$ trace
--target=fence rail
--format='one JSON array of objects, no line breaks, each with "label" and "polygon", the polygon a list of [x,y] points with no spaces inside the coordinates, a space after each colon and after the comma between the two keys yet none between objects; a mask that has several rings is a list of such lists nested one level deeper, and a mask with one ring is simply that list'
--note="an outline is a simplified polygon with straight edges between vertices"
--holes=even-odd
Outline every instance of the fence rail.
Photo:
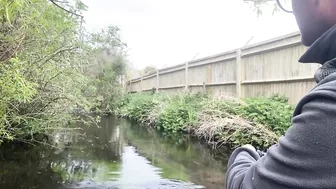
[{"label": "fence rail", "polygon": [[299,64],[297,60],[308,49],[301,44],[301,35],[297,32],[234,50],[202,58],[190,61],[185,63],[162,69],[157,70],[141,77],[130,80],[126,84],[126,88],[128,92],[136,92],[153,90],[169,92],[186,91],[206,92],[215,95],[229,93],[241,97],[270,96],[268,95],[279,94],[289,97],[290,103],[294,104],[316,84],[313,78],[316,69],[321,65],[317,64]]}]

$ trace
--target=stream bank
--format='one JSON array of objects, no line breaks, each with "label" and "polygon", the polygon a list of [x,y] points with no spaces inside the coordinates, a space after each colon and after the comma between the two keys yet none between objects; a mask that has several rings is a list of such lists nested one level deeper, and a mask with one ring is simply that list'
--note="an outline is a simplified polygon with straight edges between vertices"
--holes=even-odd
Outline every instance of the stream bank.
[{"label": "stream bank", "polygon": [[260,149],[265,149],[276,143],[279,136],[283,135],[290,125],[294,108],[293,106],[288,104],[288,99],[280,96],[264,97],[241,99],[237,99],[231,96],[223,96],[211,97],[205,94],[195,93],[183,93],[171,95],[161,93],[157,94],[139,93],[126,95],[120,100],[115,112],[118,116],[127,118],[157,129],[166,133],[187,133],[211,144],[217,147],[224,145],[228,146],[232,149],[245,144],[251,144]]}]

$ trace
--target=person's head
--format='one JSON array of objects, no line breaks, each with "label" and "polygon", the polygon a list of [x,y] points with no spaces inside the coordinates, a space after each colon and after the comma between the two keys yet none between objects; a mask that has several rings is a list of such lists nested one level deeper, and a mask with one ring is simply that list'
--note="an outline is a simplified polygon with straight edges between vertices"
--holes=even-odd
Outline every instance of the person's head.
[{"label": "person's head", "polygon": [[292,8],[299,28],[302,36],[302,41],[304,45],[309,46],[313,43],[324,33],[336,24],[336,0],[292,0]]}]

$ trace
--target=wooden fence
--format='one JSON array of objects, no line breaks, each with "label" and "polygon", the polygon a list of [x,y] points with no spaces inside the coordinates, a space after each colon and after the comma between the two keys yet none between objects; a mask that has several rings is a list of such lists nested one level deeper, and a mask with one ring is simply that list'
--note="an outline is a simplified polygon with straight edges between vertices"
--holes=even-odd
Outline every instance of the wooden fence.
[{"label": "wooden fence", "polygon": [[228,93],[240,97],[269,96],[275,94],[286,95],[289,99],[290,103],[294,104],[316,84],[313,78],[314,73],[320,65],[316,64],[302,64],[298,63],[299,57],[308,49],[302,45],[300,41],[301,37],[299,33],[293,33],[288,35],[276,38],[242,48],[203,58],[166,68],[157,70],[158,71],[131,80],[126,83],[126,88],[128,92],[135,92],[155,90],[175,93],[178,91],[201,91],[216,95]]}]

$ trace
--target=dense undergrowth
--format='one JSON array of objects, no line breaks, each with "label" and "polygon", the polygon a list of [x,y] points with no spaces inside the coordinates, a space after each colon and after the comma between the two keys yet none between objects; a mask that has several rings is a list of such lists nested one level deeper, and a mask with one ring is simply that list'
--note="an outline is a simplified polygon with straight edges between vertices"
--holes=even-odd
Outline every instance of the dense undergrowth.
[{"label": "dense undergrowth", "polygon": [[279,137],[289,128],[292,116],[293,106],[289,105],[287,99],[279,96],[251,98],[239,100],[235,98],[229,97],[213,98],[203,94],[182,93],[177,95],[155,94],[148,94],[141,93],[137,94],[130,94],[126,95],[120,100],[115,113],[120,116],[129,118],[153,127],[164,132],[174,133],[185,132],[206,140],[211,143],[217,146],[223,145],[229,145],[233,148],[245,144],[252,144],[260,148],[266,148],[275,143]]}]

